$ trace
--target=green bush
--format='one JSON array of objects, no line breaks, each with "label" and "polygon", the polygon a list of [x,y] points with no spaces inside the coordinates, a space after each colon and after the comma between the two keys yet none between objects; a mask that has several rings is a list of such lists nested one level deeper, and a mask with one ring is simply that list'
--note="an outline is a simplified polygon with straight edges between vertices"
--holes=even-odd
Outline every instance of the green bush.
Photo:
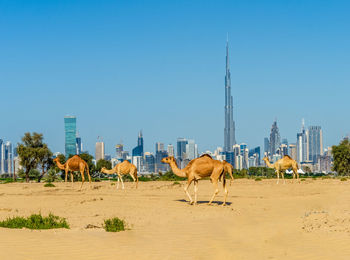
[{"label": "green bush", "polygon": [[0,222],[0,227],[18,229],[24,228],[33,229],[47,229],[64,228],[69,229],[69,226],[65,218],[61,218],[50,213],[48,217],[43,217],[40,213],[38,214],[33,214],[27,218],[23,217],[16,217],[8,218],[5,220]]},{"label": "green bush", "polygon": [[125,229],[125,224],[124,220],[118,219],[120,218],[115,217],[110,219],[104,220],[104,223],[103,228],[108,232],[115,232],[124,231]]},{"label": "green bush", "polygon": [[342,181],[347,181],[347,178],[343,177],[339,180]]},{"label": "green bush", "polygon": [[262,181],[262,179],[260,178],[255,178],[255,181]]},{"label": "green bush", "polygon": [[15,181],[11,178],[7,178],[3,179],[0,183],[1,184],[5,184],[14,182]]},{"label": "green bush", "polygon": [[304,179],[299,180],[302,181],[306,181],[306,179],[302,178]]},{"label": "green bush", "polygon": [[50,182],[48,183],[47,183],[43,186],[46,187],[55,187],[55,185]]}]

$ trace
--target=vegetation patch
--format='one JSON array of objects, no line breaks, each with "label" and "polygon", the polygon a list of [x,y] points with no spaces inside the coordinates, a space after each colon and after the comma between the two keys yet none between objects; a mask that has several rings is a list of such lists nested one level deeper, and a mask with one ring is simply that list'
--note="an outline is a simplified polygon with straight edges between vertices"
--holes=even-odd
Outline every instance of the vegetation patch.
[{"label": "vegetation patch", "polygon": [[62,218],[54,215],[50,213],[48,217],[43,217],[40,213],[38,214],[33,214],[27,218],[23,217],[16,217],[8,218],[4,221],[0,221],[0,227],[18,229],[24,228],[33,229],[49,229],[64,228],[69,229],[69,226],[65,218]]},{"label": "vegetation patch", "polygon": [[182,184],[177,181],[176,181],[172,184],[175,185],[180,185]]},{"label": "vegetation patch", "polygon": [[302,181],[306,181],[306,179],[302,178],[304,179],[299,180]]},{"label": "vegetation patch", "polygon": [[339,180],[342,181],[347,181],[347,178],[343,177]]},{"label": "vegetation patch", "polygon": [[260,178],[255,178],[255,181],[262,181],[262,179]]},{"label": "vegetation patch", "polygon": [[108,232],[117,232],[124,231],[126,226],[125,221],[120,219],[116,217],[114,218],[104,220],[104,223],[103,228]]},{"label": "vegetation patch", "polygon": [[43,186],[46,187],[57,187],[55,185],[50,182],[48,183],[47,183]]}]

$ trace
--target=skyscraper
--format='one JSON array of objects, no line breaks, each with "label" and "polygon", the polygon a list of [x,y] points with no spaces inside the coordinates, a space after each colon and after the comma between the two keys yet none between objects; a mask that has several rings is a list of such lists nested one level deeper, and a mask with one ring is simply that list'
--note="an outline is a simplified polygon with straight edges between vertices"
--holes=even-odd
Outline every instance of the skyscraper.
[{"label": "skyscraper", "polygon": [[76,137],[76,154],[78,155],[82,153],[83,147],[81,137]]},{"label": "skyscraper", "polygon": [[187,141],[186,148],[186,158],[190,160],[192,160],[196,158],[197,156],[198,158],[198,151],[197,144],[195,144],[195,141],[190,139],[190,140]]},{"label": "skyscraper", "polygon": [[5,156],[4,144],[2,139],[0,139],[0,174],[3,174],[4,172],[4,167],[5,161],[4,154]]},{"label": "skyscraper", "polygon": [[229,52],[228,41],[227,39],[226,50],[226,65],[225,86],[225,118],[224,139],[224,152],[231,152],[233,149],[233,145],[236,143],[235,138],[235,123],[233,119],[233,98],[231,94],[231,80],[230,76],[229,59]]},{"label": "skyscraper", "polygon": [[95,149],[95,157],[97,163],[100,160],[105,158],[104,149],[104,142],[100,141],[102,142],[96,142]]},{"label": "skyscraper", "polygon": [[118,159],[122,158],[123,146],[123,144],[118,144],[115,146],[116,150],[116,158]]},{"label": "skyscraper", "polygon": [[269,154],[270,150],[270,143],[269,138],[265,137],[264,140],[264,156]]},{"label": "skyscraper", "polygon": [[67,159],[70,155],[75,155],[76,153],[76,117],[74,116],[66,116],[64,117],[65,133],[65,155]]},{"label": "skyscraper", "polygon": [[171,144],[170,143],[167,147],[168,156],[174,156],[175,155],[174,150],[174,146]]},{"label": "skyscraper", "polygon": [[280,137],[279,130],[277,126],[277,121],[275,120],[271,128],[270,139],[270,156],[273,156],[279,148],[281,143],[280,142]]},{"label": "skyscraper", "polygon": [[322,131],[320,126],[310,126],[309,129],[308,133],[309,153],[309,160],[313,162],[313,163],[317,163],[318,159],[322,154],[323,156],[323,144]]},{"label": "skyscraper", "polygon": [[9,173],[8,174],[12,173],[12,166],[13,156],[12,149],[12,145],[10,141],[7,141],[5,145],[5,163],[4,167],[5,169],[5,173]]},{"label": "skyscraper", "polygon": [[137,145],[132,151],[132,155],[133,157],[135,156],[139,156],[143,157],[144,153],[143,144],[143,140],[142,131],[140,131],[138,136],[138,140]]},{"label": "skyscraper", "polygon": [[156,142],[156,148],[155,146],[156,152],[157,153],[159,151],[164,151],[164,143],[158,142]]},{"label": "skyscraper", "polygon": [[177,141],[177,159],[182,160],[186,157],[183,156],[185,156],[186,150],[186,144],[189,142],[184,138],[178,138]]},{"label": "skyscraper", "polygon": [[297,141],[296,145],[297,153],[297,161],[298,163],[305,162],[309,160],[309,150],[308,137],[308,133],[305,129],[305,127],[304,118],[302,121],[302,126],[301,131],[302,132],[297,134]]}]

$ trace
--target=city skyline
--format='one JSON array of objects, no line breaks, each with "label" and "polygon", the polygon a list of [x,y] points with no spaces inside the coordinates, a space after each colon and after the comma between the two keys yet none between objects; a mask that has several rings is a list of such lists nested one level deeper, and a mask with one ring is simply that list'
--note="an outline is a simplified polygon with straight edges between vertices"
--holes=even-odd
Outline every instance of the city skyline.
[{"label": "city skyline", "polygon": [[225,45],[226,33],[230,34],[230,65],[235,107],[233,116],[237,124],[236,131],[236,143],[246,142],[252,147],[263,146],[263,138],[268,136],[273,119],[277,117],[281,137],[292,141],[300,130],[300,119],[305,118],[308,125],[322,125],[324,147],[336,144],[350,132],[350,122],[341,119],[346,118],[349,106],[346,98],[349,92],[348,85],[349,36],[345,33],[349,18],[343,5],[332,3],[300,3],[278,4],[267,1],[262,5],[251,5],[243,1],[227,2],[222,5],[197,5],[179,1],[176,5],[168,3],[161,4],[149,2],[147,8],[136,6],[131,2],[120,5],[109,3],[96,4],[76,1],[67,8],[67,4],[53,1],[42,3],[38,9],[32,2],[33,9],[13,1],[13,5],[0,6],[0,12],[4,26],[0,28],[5,40],[0,42],[2,53],[0,85],[3,98],[0,107],[3,116],[0,131],[2,137],[16,145],[25,132],[41,132],[52,151],[64,152],[64,137],[62,117],[68,114],[79,117],[79,134],[86,150],[93,154],[97,135],[104,137],[106,153],[112,154],[115,145],[122,139],[129,152],[135,145],[134,135],[142,128],[145,136],[145,151],[153,150],[155,141],[175,144],[178,136],[196,140],[199,151],[214,150],[218,146],[223,146],[223,76],[225,72]]}]

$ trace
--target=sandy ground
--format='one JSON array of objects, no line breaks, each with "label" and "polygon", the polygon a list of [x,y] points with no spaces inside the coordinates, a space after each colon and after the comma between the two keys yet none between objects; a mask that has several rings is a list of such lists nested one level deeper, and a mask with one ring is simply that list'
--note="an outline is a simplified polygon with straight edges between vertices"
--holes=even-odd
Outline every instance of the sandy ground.
[{"label": "sandy ground", "polygon": [[[337,180],[309,180],[299,183],[276,184],[274,180],[265,180],[258,182],[251,180],[237,180],[229,187],[228,206],[220,206],[223,196],[221,191],[217,198],[218,202],[211,206],[206,205],[213,191],[212,184],[208,181],[199,181],[199,205],[193,207],[186,202],[182,185],[177,185],[172,182],[140,182],[138,190],[134,189],[132,183],[126,183],[126,190],[117,190],[110,182],[94,183],[92,190],[86,185],[82,191],[78,191],[79,183],[72,187],[63,183],[56,183],[56,188],[44,188],[42,184],[32,183],[28,184],[18,183],[0,185],[0,220],[10,216],[26,216],[40,211],[45,215],[50,212],[68,219],[71,230],[55,230],[35,231],[23,229],[19,230],[0,228],[0,259],[167,259],[308,259],[350,259],[350,182]],[[117,233],[109,233],[100,228],[87,229],[88,224],[101,227],[103,220],[115,216],[125,219],[131,230]]]}]

